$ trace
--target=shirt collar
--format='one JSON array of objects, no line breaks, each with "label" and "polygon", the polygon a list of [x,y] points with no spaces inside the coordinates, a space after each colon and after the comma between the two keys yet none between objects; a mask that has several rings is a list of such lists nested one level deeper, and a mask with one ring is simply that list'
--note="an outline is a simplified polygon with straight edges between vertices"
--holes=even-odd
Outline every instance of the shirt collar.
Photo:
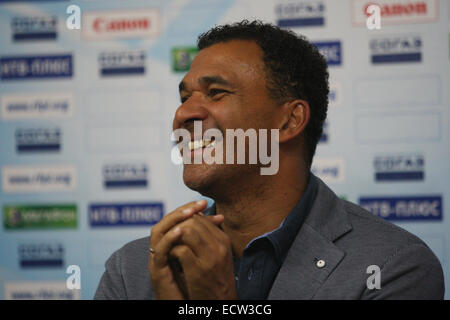
[{"label": "shirt collar", "polygon": [[[282,222],[278,228],[252,239],[246,247],[246,249],[259,239],[268,239],[273,246],[278,261],[283,261],[290,247],[312,206],[316,197],[318,186],[317,178],[310,172],[308,179],[308,184],[302,197],[289,214]],[[212,206],[205,210],[204,215],[216,215],[216,207],[214,202]]]},{"label": "shirt collar", "polygon": [[318,188],[318,182],[316,177],[311,173],[309,176],[308,184],[302,197],[289,214],[282,222],[279,228],[276,229],[266,235],[274,247],[275,253],[278,260],[283,261],[291,245],[299,231],[315,200]]}]

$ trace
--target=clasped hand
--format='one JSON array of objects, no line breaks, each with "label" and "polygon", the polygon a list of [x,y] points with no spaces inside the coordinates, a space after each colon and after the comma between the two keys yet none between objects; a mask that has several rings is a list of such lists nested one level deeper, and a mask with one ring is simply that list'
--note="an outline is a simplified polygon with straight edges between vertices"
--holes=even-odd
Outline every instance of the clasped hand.
[{"label": "clasped hand", "polygon": [[152,228],[150,240],[150,247],[154,249],[154,253],[150,254],[148,266],[156,299],[236,299],[237,297],[233,272],[233,264],[231,244],[230,238],[219,227],[224,220],[224,215],[205,216],[200,212],[205,209],[207,204],[205,200],[192,202],[178,208],[166,216]]}]

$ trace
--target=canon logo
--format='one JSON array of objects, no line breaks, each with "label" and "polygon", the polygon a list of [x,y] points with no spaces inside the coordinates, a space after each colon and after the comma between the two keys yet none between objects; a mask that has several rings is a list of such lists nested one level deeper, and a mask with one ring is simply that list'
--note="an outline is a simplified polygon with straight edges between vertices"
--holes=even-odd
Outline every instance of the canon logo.
[{"label": "canon logo", "polygon": [[[427,3],[423,2],[416,2],[414,3],[410,3],[400,4],[402,3],[394,4],[384,4],[380,5],[381,13],[381,17],[401,16],[420,15],[426,15],[428,12]],[[367,9],[369,6],[374,4],[377,5],[376,3],[368,3],[364,8],[364,15],[369,16]]]},{"label": "canon logo", "polygon": [[356,0],[352,0],[352,14],[353,24],[366,27],[368,19],[371,15],[368,9],[371,5],[375,5],[379,7],[379,11],[382,25],[414,24],[436,22],[439,16],[439,0]]},{"label": "canon logo", "polygon": [[93,29],[97,32],[101,33],[102,32],[110,32],[138,30],[146,30],[150,29],[151,23],[149,19],[145,17],[140,19],[114,19],[108,20],[100,17],[100,18],[95,19],[93,25]]},{"label": "canon logo", "polygon": [[123,10],[101,11],[85,12],[83,15],[83,25],[82,32],[84,37],[90,40],[107,40],[154,37],[158,35],[160,30],[160,19],[159,12],[154,9],[142,9],[138,10]]}]

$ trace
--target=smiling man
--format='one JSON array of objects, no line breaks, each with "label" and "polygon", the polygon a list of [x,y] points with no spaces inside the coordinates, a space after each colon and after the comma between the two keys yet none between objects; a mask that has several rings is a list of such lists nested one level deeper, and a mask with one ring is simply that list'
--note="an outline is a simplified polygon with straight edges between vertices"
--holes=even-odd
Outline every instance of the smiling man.
[{"label": "smiling man", "polygon": [[[184,129],[191,133],[189,158],[208,151],[214,154],[220,151],[225,159],[231,142],[225,135],[226,130],[276,130],[279,151],[277,173],[263,176],[260,171],[264,163],[184,163],[183,179],[187,186],[214,200],[212,208],[206,208],[206,201],[189,203],[166,215],[152,230],[150,238],[133,241],[114,253],[106,263],[106,269],[95,295],[95,299],[442,299],[444,294],[443,274],[439,261],[425,243],[410,233],[379,218],[351,203],[340,199],[319,179],[309,171],[326,116],[328,100],[328,73],[326,63],[316,48],[304,38],[269,24],[244,21],[234,24],[215,27],[198,38],[199,52],[179,87],[181,102],[173,121],[173,130]],[[212,128],[223,134],[223,147],[194,133],[195,122],[202,122],[202,133]],[[248,140],[245,147],[248,152],[252,145]],[[258,135],[259,142],[269,140]]]}]

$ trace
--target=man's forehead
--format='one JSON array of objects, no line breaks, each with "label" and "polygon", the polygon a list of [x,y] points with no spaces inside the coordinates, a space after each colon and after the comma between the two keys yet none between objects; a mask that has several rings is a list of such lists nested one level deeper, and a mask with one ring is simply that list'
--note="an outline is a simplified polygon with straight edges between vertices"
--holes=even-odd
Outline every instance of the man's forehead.
[{"label": "man's forehead", "polygon": [[262,49],[254,41],[246,40],[232,40],[225,42],[219,42],[201,50],[194,59],[192,66],[195,68],[197,64],[205,63],[218,64],[237,63],[250,64],[260,64],[262,61]]},{"label": "man's forehead", "polygon": [[243,40],[234,40],[215,44],[200,51],[194,59],[189,71],[181,82],[186,83],[191,81],[198,82],[211,77],[219,77],[231,82],[240,78],[245,74],[251,72],[257,72],[261,71],[262,63],[262,51],[257,44],[251,41]]}]

